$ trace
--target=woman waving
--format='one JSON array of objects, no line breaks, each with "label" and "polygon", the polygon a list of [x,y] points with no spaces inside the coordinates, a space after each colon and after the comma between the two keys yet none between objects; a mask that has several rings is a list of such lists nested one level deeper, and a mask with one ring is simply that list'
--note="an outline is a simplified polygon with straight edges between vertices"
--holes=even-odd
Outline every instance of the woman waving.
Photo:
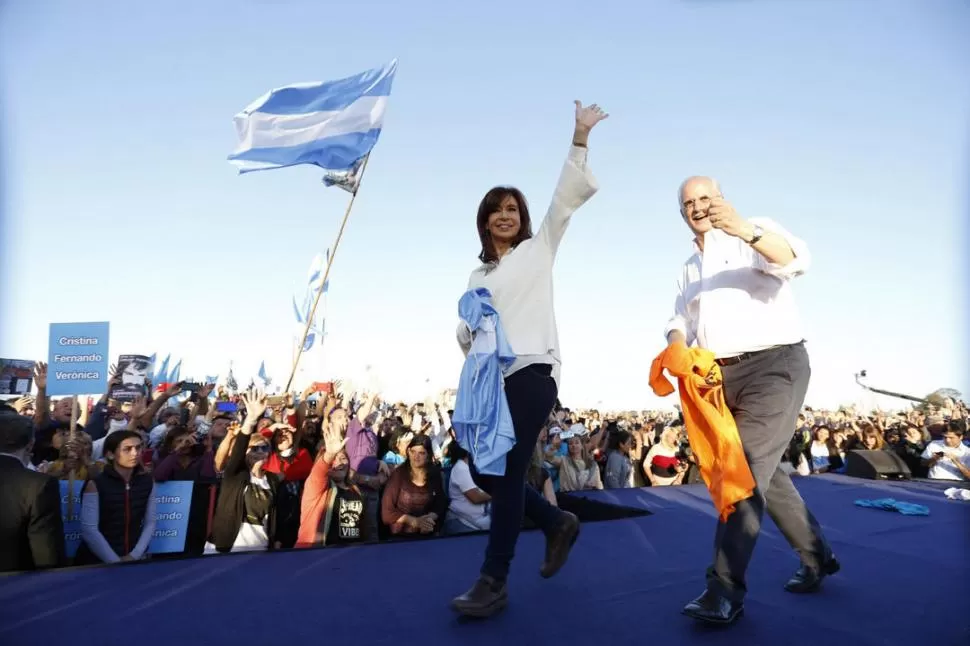
[{"label": "woman waving", "polygon": [[[461,433],[474,427],[476,415],[485,407],[500,408],[493,417],[505,421],[497,431],[502,442],[478,443],[471,448],[474,481],[491,496],[491,520],[485,560],[474,587],[451,602],[454,609],[465,616],[488,617],[507,605],[506,579],[524,514],[544,531],[547,540],[545,560],[539,572],[549,578],[562,567],[579,532],[578,518],[549,504],[538,492],[526,485],[526,475],[539,434],[557,400],[560,354],[553,300],[553,267],[559,245],[572,215],[599,189],[586,163],[588,137],[593,127],[608,116],[595,104],[587,107],[575,101],[575,120],[570,149],[550,206],[537,232],[533,236],[528,205],[521,191],[512,187],[497,187],[487,191],[478,208],[476,224],[481,244],[480,266],[472,272],[467,291],[459,306],[463,318],[458,331],[459,343],[468,357],[452,421],[464,446],[475,433]],[[476,393],[482,380],[464,380],[468,371],[484,364],[477,358],[488,351],[499,357],[505,397],[496,403],[489,393]],[[504,449],[503,456],[479,451],[479,446]],[[497,335],[497,325],[505,331]]]}]

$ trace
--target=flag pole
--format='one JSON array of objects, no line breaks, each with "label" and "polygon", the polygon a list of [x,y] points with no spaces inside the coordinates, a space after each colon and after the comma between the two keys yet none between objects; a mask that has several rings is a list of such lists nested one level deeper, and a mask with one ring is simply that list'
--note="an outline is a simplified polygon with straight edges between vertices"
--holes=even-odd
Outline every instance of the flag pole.
[{"label": "flag pole", "polygon": [[[68,479],[69,484],[68,491],[68,506],[67,515],[68,519],[73,518],[74,506],[74,486],[78,475],[77,471],[79,466],[76,461],[68,457],[67,460],[69,468]],[[72,450],[76,450],[78,433],[77,429],[77,425],[79,414],[79,405],[78,396],[74,395],[72,399],[72,404],[68,440],[65,442],[70,442],[72,446]],[[70,454],[66,451],[64,455],[68,456]]]},{"label": "flag pole", "polygon": [[348,204],[335,240],[333,244],[319,290],[318,290],[311,310],[306,322],[302,337],[297,347],[290,374],[283,392],[289,392],[301,358],[312,323],[315,319],[315,314],[326,285],[333,262],[347,222],[359,190],[369,159],[369,154],[364,158],[354,191]]}]

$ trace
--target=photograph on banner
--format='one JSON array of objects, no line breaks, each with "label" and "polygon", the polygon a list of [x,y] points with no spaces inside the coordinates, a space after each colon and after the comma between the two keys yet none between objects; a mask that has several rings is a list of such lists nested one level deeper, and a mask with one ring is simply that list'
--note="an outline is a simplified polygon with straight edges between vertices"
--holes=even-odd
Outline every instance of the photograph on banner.
[{"label": "photograph on banner", "polygon": [[185,548],[186,537],[194,482],[190,481],[169,481],[155,483],[156,525],[147,553],[155,554],[182,552]]},{"label": "photograph on banner", "polygon": [[132,401],[139,397],[148,397],[148,381],[153,371],[154,366],[150,357],[146,355],[139,355],[127,354],[120,355],[116,364],[118,372],[121,376],[121,383],[111,388],[110,398],[119,401]]},{"label": "photograph on banner", "polygon": [[30,360],[21,360],[0,358],[0,395],[25,395],[31,392],[35,362]]},{"label": "photograph on banner", "polygon": [[[68,480],[62,480],[58,482],[60,486],[61,512],[65,535],[65,551],[68,559],[73,559],[77,552],[81,541],[81,493],[85,483],[81,480],[76,480],[72,482]],[[73,497],[73,504],[69,503]],[[73,484],[73,496],[71,487]]]},{"label": "photograph on banner", "polygon": [[50,396],[89,395],[103,393],[108,379],[109,351],[109,322],[92,322],[90,323],[52,323],[50,327],[47,383],[46,394]]}]

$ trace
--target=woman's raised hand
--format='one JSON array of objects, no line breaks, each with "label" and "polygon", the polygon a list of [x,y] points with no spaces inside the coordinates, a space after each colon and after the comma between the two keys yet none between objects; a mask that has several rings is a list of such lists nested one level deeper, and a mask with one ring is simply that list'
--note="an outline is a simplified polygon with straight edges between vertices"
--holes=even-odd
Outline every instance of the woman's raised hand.
[{"label": "woman's raised hand", "polygon": [[263,391],[257,388],[253,388],[248,392],[243,394],[241,397],[245,407],[247,421],[251,421],[254,423],[265,413],[267,406],[267,399]]},{"label": "woman's raised hand", "polygon": [[589,106],[584,107],[580,101],[576,99],[575,104],[575,113],[576,129],[588,131],[601,121],[609,117],[596,103]]},{"label": "woman's raised hand", "polygon": [[328,425],[323,431],[324,447],[325,445],[324,457],[327,462],[332,462],[336,456],[346,445],[347,439],[343,437],[339,429]]}]

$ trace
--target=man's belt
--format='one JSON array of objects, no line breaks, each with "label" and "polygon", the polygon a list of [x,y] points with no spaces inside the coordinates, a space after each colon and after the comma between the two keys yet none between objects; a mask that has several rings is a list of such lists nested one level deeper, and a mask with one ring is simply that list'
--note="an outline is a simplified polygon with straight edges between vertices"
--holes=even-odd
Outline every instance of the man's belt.
[{"label": "man's belt", "polygon": [[742,353],[734,356],[716,359],[715,362],[722,367],[734,365],[758,356],[781,349],[803,345],[805,340],[792,344],[780,345],[774,346],[760,350]]}]

